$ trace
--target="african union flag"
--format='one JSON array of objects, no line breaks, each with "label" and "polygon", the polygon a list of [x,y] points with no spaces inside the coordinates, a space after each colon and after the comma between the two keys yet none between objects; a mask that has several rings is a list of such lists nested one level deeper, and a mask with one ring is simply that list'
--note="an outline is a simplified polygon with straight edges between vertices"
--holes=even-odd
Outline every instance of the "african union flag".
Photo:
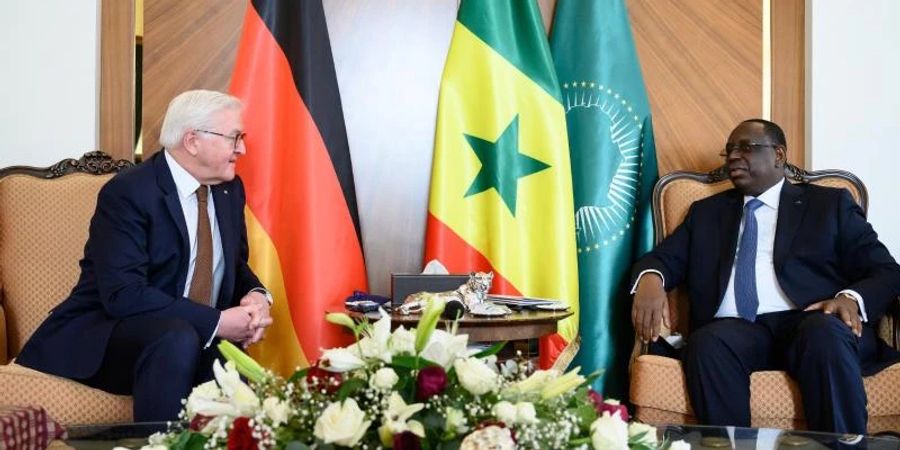
[{"label": "african union flag", "polygon": [[561,323],[557,334],[541,340],[541,366],[548,367],[577,332],[578,287],[572,185],[564,109],[538,7],[533,0],[462,0],[441,82],[424,260],[438,259],[453,273],[494,270],[494,292],[556,299],[568,303],[577,314]]}]

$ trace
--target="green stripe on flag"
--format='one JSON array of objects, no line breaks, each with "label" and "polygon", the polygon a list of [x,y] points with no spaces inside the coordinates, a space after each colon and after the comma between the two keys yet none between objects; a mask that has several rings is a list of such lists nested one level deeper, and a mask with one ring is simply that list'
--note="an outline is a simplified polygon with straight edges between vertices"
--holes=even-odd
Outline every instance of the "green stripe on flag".
[{"label": "green stripe on flag", "polygon": [[549,93],[553,98],[560,99],[559,89],[543,26],[540,11],[534,0],[465,0],[460,7],[458,21]]}]

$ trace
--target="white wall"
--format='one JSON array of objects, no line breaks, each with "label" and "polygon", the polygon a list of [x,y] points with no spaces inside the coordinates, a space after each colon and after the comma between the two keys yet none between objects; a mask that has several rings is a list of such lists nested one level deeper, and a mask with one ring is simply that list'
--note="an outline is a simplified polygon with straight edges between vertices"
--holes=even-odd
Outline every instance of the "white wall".
[{"label": "white wall", "polygon": [[842,168],[857,174],[867,186],[870,196],[869,220],[895,258],[900,258],[900,154],[900,86],[900,0],[807,0],[808,90],[808,163],[811,169]]},{"label": "white wall", "polygon": [[18,164],[46,166],[68,157],[77,157],[86,152],[97,148],[99,44],[98,17],[98,0],[42,0],[38,1],[0,0],[0,167]]}]

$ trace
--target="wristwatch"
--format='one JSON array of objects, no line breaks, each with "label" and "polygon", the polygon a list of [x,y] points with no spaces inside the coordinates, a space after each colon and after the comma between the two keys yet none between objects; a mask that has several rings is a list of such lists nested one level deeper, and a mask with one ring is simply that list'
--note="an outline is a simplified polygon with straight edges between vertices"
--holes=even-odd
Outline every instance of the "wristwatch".
[{"label": "wristwatch", "polygon": [[264,295],[269,306],[272,306],[274,302],[273,296],[271,294],[267,289],[260,287],[256,287],[258,288],[254,288],[249,292],[259,292],[263,294]]}]

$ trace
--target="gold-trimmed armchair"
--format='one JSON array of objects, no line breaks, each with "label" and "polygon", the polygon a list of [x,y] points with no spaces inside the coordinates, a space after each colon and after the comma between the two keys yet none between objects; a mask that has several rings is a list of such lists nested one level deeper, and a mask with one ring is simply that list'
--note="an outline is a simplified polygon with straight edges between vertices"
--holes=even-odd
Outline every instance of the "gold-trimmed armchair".
[{"label": "gold-trimmed armchair", "polygon": [[132,421],[132,402],[130,397],[112,395],[63,378],[47,375],[15,364],[14,360],[27,340],[53,307],[65,298],[75,284],[79,275],[79,261],[82,256],[99,190],[115,173],[134,164],[124,160],[115,161],[103,152],[88,152],[79,159],[67,159],[47,168],[16,166],[0,169],[0,404],[20,406],[31,405],[44,407],[52,418],[63,424],[78,424],[128,422]]},{"label": "gold-trimmed armchair", "polygon": [[[689,401],[681,363],[675,359],[647,354],[646,346],[637,341],[630,366],[630,396],[638,419],[651,424],[696,422]],[[732,187],[723,166],[709,173],[687,172],[673,172],[661,178],[655,186],[652,201],[655,240],[658,244],[683,221],[691,204],[695,201],[728,189]],[[805,429],[805,424],[799,390],[784,371],[761,371],[751,375],[751,426],[790,429]],[[873,433],[900,429],[900,364],[895,364],[873,376],[864,379],[868,400],[868,432]],[[784,168],[787,179],[793,183],[807,183],[847,189],[863,210],[867,211],[868,195],[865,186],[859,178],[849,172],[838,170],[805,171],[789,164]],[[676,289],[669,293],[671,328],[662,330],[664,337],[675,332],[687,336],[688,298],[683,289]],[[899,300],[879,325],[880,336],[897,349],[900,343],[900,327],[896,326],[900,311]]]}]

